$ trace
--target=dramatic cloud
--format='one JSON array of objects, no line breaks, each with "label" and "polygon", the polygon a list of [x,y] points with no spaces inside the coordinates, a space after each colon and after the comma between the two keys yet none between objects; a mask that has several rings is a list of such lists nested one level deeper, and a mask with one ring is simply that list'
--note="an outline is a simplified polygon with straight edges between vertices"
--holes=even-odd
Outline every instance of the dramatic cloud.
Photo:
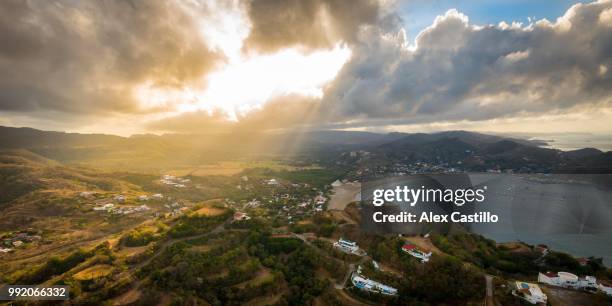
[{"label": "dramatic cloud", "polygon": [[228,133],[253,133],[288,128],[297,128],[309,125],[318,122],[320,117],[320,113],[319,109],[320,103],[317,99],[296,95],[286,95],[277,97],[271,100],[262,107],[243,114],[238,114],[237,120],[228,120],[226,114],[220,111],[199,111],[180,114],[151,122],[148,126],[151,130],[162,132],[180,132],[187,133],[191,132],[206,133],[215,133],[219,132]]},{"label": "dramatic cloud", "polygon": [[[222,1],[204,0],[182,1],[28,1],[6,0],[0,3],[0,94],[0,124],[127,134],[151,131],[210,132],[260,131],[299,127],[380,129],[408,125],[434,126],[508,120],[515,124],[517,118],[562,118],[570,113],[599,114],[612,119],[612,52],[612,1],[577,4],[555,21],[542,20],[529,24],[474,25],[460,12],[452,10],[437,18],[412,41],[407,41],[393,0],[244,0]],[[580,116],[582,122],[587,122],[590,116]]]},{"label": "dramatic cloud", "polygon": [[378,24],[384,22],[393,22],[393,16],[383,16],[383,10],[379,1],[373,0],[252,0],[247,2],[248,12],[252,25],[252,29],[246,41],[247,50],[254,49],[266,52],[276,51],[285,47],[299,46],[307,49],[326,48],[332,47],[340,41],[349,42],[355,42],[361,26]]},{"label": "dramatic cloud", "polygon": [[183,7],[182,3],[159,1],[29,1],[7,0],[0,3],[0,67],[0,111],[27,112],[53,111],[61,113],[83,114],[144,111],[134,96],[134,87],[144,82],[160,87],[180,88],[190,82],[197,82],[221,57],[209,50],[199,36],[197,26],[191,13],[197,11],[199,7]]},{"label": "dramatic cloud", "polygon": [[590,4],[576,4],[554,23],[544,20],[526,26],[505,24],[481,26],[470,25],[467,16],[453,10],[437,18],[431,26],[419,34],[414,45],[409,47],[402,34],[393,35],[371,31],[362,37],[361,43],[354,46],[352,60],[346,64],[334,83],[326,92],[323,109],[341,121],[352,121],[346,126],[357,125],[355,121],[368,121],[372,124],[422,123],[459,120],[481,120],[530,114],[548,114],[573,110],[588,106],[609,107],[612,101],[612,25],[610,15],[612,1],[603,1]]}]

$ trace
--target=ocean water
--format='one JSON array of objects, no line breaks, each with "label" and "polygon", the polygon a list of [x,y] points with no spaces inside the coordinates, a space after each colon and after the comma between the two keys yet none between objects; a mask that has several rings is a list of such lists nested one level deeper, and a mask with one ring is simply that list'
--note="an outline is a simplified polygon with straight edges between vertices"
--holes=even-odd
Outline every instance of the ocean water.
[{"label": "ocean water", "polygon": [[378,207],[367,205],[362,206],[362,229],[369,231],[387,233],[417,234],[432,231],[443,233],[451,229],[449,223],[374,223],[371,217],[376,210],[388,215],[408,212],[419,215],[423,212],[438,214],[448,214],[455,211],[465,214],[487,212],[498,216],[498,222],[462,224],[469,230],[499,242],[522,241],[532,245],[543,244],[554,250],[568,253],[576,257],[590,257],[603,258],[605,264],[612,267],[612,195],[612,175],[556,175],[469,173],[467,174],[440,174],[379,178],[362,182],[361,191],[365,203],[372,203],[373,190],[380,189],[392,190],[397,186],[426,189],[451,189],[470,188],[486,190],[484,201],[458,206],[451,202],[421,203],[413,206],[399,200],[391,200],[392,205],[385,205]]},{"label": "ocean water", "polygon": [[471,230],[498,242],[521,241],[534,245],[544,244],[555,250],[566,252],[577,257],[602,257],[606,265],[612,266],[612,194],[612,175],[588,175],[542,176],[470,174],[471,182],[477,186],[488,185],[487,199],[483,206],[478,207],[476,211],[486,211],[499,215],[499,223],[479,223],[471,224]]},{"label": "ocean water", "polygon": [[565,151],[586,148],[595,148],[604,151],[612,151],[612,135],[575,134],[548,134],[544,135],[530,135],[530,140],[542,140],[548,143],[545,147],[559,149]]}]

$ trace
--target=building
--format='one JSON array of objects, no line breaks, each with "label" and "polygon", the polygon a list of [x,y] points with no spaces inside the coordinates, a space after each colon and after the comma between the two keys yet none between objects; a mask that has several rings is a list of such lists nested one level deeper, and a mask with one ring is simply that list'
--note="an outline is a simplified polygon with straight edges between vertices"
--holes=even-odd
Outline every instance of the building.
[{"label": "building", "polygon": [[547,246],[542,244],[538,244],[533,250],[539,253],[543,256],[547,255],[549,252],[549,250]]},{"label": "building", "polygon": [[140,195],[138,198],[139,201],[145,201],[149,200],[149,197],[146,195]]},{"label": "building", "polygon": [[325,203],[327,200],[327,198],[321,195],[317,195],[314,199],[315,206],[316,205],[321,205],[325,204]]},{"label": "building", "polygon": [[565,272],[549,272],[545,273],[538,273],[538,282],[560,287],[582,290],[593,291],[601,290],[605,292],[605,290],[601,289],[601,284],[597,284],[597,279],[593,276],[579,277],[571,273]]},{"label": "building", "polygon": [[544,273],[538,273],[538,282],[548,284],[554,286],[569,288],[576,288],[578,284],[578,276],[571,273],[565,272],[557,272],[559,273],[551,272]]},{"label": "building", "polygon": [[240,212],[236,212],[233,217],[233,221],[240,221],[249,220],[250,218],[246,213]]},{"label": "building", "polygon": [[341,238],[338,241],[333,244],[333,246],[341,250],[346,253],[360,255],[361,251],[356,242],[355,242]]},{"label": "building", "polygon": [[581,258],[577,258],[578,263],[582,266],[586,266],[588,265],[590,261],[589,259],[584,257],[579,257]]},{"label": "building", "polygon": [[542,291],[537,284],[528,283],[519,281],[516,281],[515,284],[516,288],[512,292],[513,295],[518,297],[532,304],[542,303],[546,304],[547,300],[547,296]]},{"label": "building", "polygon": [[152,198],[158,200],[163,199],[163,195],[159,193],[152,195]]},{"label": "building", "polygon": [[121,203],[125,202],[126,198],[124,195],[118,195],[114,197],[114,200],[117,202]]},{"label": "building", "polygon": [[600,290],[609,296],[612,296],[612,284],[605,282],[600,282],[598,286],[599,291]]},{"label": "building", "polygon": [[397,295],[398,291],[397,289],[367,278],[363,276],[358,273],[353,272],[351,279],[352,284],[357,288],[362,290],[388,295]]},{"label": "building", "polygon": [[139,206],[134,209],[136,211],[147,211],[151,209],[146,205],[142,204],[144,205]]},{"label": "building", "polygon": [[245,204],[245,207],[249,207],[256,208],[260,206],[261,204],[260,200],[254,199],[250,201]]},{"label": "building", "polygon": [[80,191],[79,196],[82,197],[87,198],[92,196],[93,194],[93,192],[85,191],[81,192]]},{"label": "building", "polygon": [[581,278],[571,273],[567,272],[548,272],[546,273],[539,273],[538,278],[538,282],[548,284],[554,286],[577,289],[597,289],[597,285],[596,278],[592,276],[588,276]]},{"label": "building", "polygon": [[97,206],[92,209],[95,211],[108,211],[114,209],[114,204],[110,203],[108,203],[101,206]]},{"label": "building", "polygon": [[372,264],[375,269],[380,271],[380,269],[381,271],[380,266],[376,261],[372,260]]},{"label": "building", "polygon": [[409,243],[402,245],[402,251],[409,254],[414,257],[420,260],[424,263],[428,262],[432,254],[430,251],[424,251],[420,249],[415,245],[410,243]]}]

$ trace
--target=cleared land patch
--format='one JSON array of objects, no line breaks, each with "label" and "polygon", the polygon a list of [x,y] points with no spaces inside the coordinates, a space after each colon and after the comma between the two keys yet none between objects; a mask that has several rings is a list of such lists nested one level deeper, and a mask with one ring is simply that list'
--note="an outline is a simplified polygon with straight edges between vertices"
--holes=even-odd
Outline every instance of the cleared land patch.
[{"label": "cleared land patch", "polygon": [[74,275],[74,279],[81,281],[91,280],[106,276],[110,274],[113,268],[112,266],[108,265],[97,265],[90,267],[79,272]]}]

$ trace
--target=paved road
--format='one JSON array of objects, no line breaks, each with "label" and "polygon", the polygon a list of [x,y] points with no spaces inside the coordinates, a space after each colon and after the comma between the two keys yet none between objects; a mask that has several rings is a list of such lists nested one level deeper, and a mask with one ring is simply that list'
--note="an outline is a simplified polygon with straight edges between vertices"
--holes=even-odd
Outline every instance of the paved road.
[{"label": "paved road", "polygon": [[485,275],[486,285],[486,291],[485,306],[494,306],[493,287],[493,276],[487,274]]},{"label": "paved road", "polygon": [[340,283],[334,284],[335,288],[341,290],[345,288],[348,281],[350,277],[355,270],[356,267],[355,264],[349,264],[349,267],[345,276],[342,282],[343,283]]}]

